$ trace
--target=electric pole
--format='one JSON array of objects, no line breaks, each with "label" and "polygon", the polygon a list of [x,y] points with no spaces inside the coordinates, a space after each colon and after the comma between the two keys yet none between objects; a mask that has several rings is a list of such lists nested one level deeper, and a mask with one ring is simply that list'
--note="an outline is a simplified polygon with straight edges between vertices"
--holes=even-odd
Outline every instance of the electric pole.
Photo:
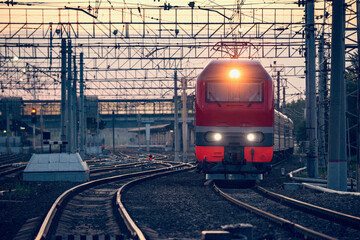
[{"label": "electric pole", "polygon": [[356,180],[357,184],[357,192],[360,192],[360,12],[359,14],[360,8],[360,0],[356,0],[357,16],[357,50],[358,48],[357,57],[357,72],[358,80],[357,78],[358,84],[358,90],[357,103],[358,111],[357,126],[358,124],[357,133],[357,155],[356,168],[357,176]]},{"label": "electric pole", "polygon": [[345,36],[345,0],[334,0],[333,3],[332,26],[331,67],[330,110],[329,124],[328,169],[328,188],[336,190],[347,191],[347,166],[346,143],[346,114],[345,75],[345,44],[344,40]]},{"label": "electric pole", "polygon": [[72,153],[72,105],[72,85],[71,87],[72,79],[72,57],[71,59],[72,51],[71,40],[68,40],[68,53],[67,51],[68,57],[68,68],[67,91],[67,138],[68,142],[67,147],[67,151],[68,153]]},{"label": "electric pole", "polygon": [[[320,39],[318,53],[319,75],[319,85],[318,89],[319,95],[319,102],[318,107],[319,111],[318,122],[319,120],[318,133],[318,138],[319,166],[324,169],[326,165],[326,144],[325,137],[326,133],[325,120],[326,116],[325,115],[325,109],[326,105],[325,96],[327,88],[327,65],[326,67],[327,62],[324,56],[325,35],[324,32],[326,18],[324,13],[322,34]],[[324,1],[324,12],[326,4]]]},{"label": "electric pole", "polygon": [[113,146],[113,154],[115,154],[115,114],[113,109],[112,114],[112,136],[113,140],[112,138],[113,142],[112,140]]},{"label": "electric pole", "polygon": [[175,157],[174,161],[177,162],[179,161],[179,140],[178,121],[178,104],[177,85],[177,72],[175,69],[174,78],[174,137],[175,153]]},{"label": "electric pole", "polygon": [[84,85],[83,66],[84,64],[83,59],[83,53],[80,53],[80,80],[79,84],[80,96],[80,113],[79,121],[80,141],[80,155],[83,159],[84,158],[85,152],[84,148],[85,144],[85,137],[86,121],[85,116],[84,97]]},{"label": "electric pole", "polygon": [[309,143],[309,147],[307,155],[307,167],[308,177],[314,178],[318,178],[318,151],[317,128],[317,122],[316,99],[316,68],[315,61],[316,57],[315,40],[315,33],[314,4],[314,0],[307,0],[306,3],[306,69],[306,95],[307,100],[306,102],[307,112],[306,116],[307,138]]},{"label": "electric pole", "polygon": [[182,95],[182,120],[183,124],[182,127],[183,145],[183,162],[187,162],[187,152],[188,136],[187,131],[188,133],[187,118],[187,96],[186,92],[187,86],[187,82],[186,78],[183,78],[182,81],[182,86],[183,90]]},{"label": "electric pole", "polygon": [[[61,46],[61,141],[66,141],[66,52],[67,54],[66,47],[66,39],[62,39]],[[61,150],[60,152],[65,152],[63,148],[64,148],[65,144],[61,144],[60,146]]]}]

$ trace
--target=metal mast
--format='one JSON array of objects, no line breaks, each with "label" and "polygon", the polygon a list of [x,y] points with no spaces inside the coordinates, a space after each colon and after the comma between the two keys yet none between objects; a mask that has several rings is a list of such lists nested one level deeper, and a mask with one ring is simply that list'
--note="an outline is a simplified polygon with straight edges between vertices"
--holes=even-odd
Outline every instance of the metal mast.
[{"label": "metal mast", "polygon": [[174,134],[175,152],[175,160],[173,161],[179,161],[179,141],[178,118],[178,104],[177,85],[177,71],[175,71],[174,76]]},{"label": "metal mast", "polygon": [[77,73],[76,60],[76,56],[74,53],[73,57],[73,61],[74,67],[73,65],[74,71],[74,75],[72,87],[72,92],[73,102],[72,106],[73,118],[72,124],[73,130],[72,129],[73,139],[73,151],[77,152],[79,151],[78,146],[78,134],[77,123],[78,119],[77,115],[78,111],[77,94]]},{"label": "metal mast", "polygon": [[314,178],[318,177],[318,151],[317,130],[316,97],[316,80],[315,59],[316,51],[315,47],[314,8],[314,0],[307,0],[306,5],[306,47],[307,51],[306,58],[306,77],[307,111],[306,118],[307,136],[309,143],[309,149],[307,155],[307,166],[308,176]]},{"label": "metal mast", "polygon": [[85,122],[86,122],[84,110],[84,79],[83,75],[84,71],[83,53],[80,53],[80,98],[80,108],[79,121],[80,141],[80,156],[83,158],[85,154],[85,148],[84,150],[85,140]]},{"label": "metal mast", "polygon": [[344,40],[345,34],[345,0],[333,0],[333,7],[332,30],[331,62],[331,77],[330,100],[329,134],[329,145],[328,150],[329,154],[328,161],[328,188],[338,190],[347,191],[347,167],[346,144],[346,125],[345,116],[346,109],[345,86],[345,44]]},{"label": "metal mast", "polygon": [[187,86],[187,79],[184,77],[182,80],[182,103],[182,128],[183,146],[183,162],[187,162],[187,155],[188,137],[188,133],[187,114],[187,96],[186,92]]},{"label": "metal mast", "polygon": [[[66,47],[66,39],[62,39],[61,46],[61,141],[66,141],[66,52],[67,54]],[[64,147],[63,143],[60,147],[62,148],[61,150],[62,152]]]},{"label": "metal mast", "polygon": [[67,148],[67,152],[70,153],[72,152],[72,87],[71,83],[72,77],[72,59],[71,57],[72,53],[72,49],[71,40],[69,40],[68,43],[68,70],[67,89],[67,137],[68,143]]},{"label": "metal mast", "polygon": [[325,99],[327,88],[327,61],[324,55],[325,35],[326,13],[326,1],[324,1],[324,11],[322,27],[322,31],[320,39],[318,53],[319,75],[319,85],[318,89],[319,94],[318,125],[318,137],[319,143],[318,147],[319,155],[319,167],[325,168],[326,164],[327,157],[326,146],[326,128],[325,119],[326,117],[325,110],[327,103]]},{"label": "metal mast", "polygon": [[357,179],[356,177],[357,188],[357,192],[360,192],[360,0],[356,0],[357,18],[357,58],[358,62],[357,67],[357,75],[358,79],[357,80],[358,88],[357,105],[358,109],[357,118],[358,116],[357,123],[358,126],[357,131],[357,152],[356,171],[357,175],[356,173]]}]

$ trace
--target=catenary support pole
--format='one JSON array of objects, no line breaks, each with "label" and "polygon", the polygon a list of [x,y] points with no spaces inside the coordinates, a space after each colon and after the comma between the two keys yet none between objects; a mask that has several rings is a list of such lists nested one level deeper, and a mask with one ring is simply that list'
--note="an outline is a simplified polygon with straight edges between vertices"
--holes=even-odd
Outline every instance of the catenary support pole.
[{"label": "catenary support pole", "polygon": [[186,92],[187,86],[187,82],[186,78],[183,78],[182,81],[182,123],[182,127],[183,145],[183,162],[187,162],[187,155],[188,137],[188,133],[187,114],[187,96]]},{"label": "catenary support pole", "polygon": [[358,126],[357,131],[357,138],[358,136],[357,143],[357,159],[356,164],[357,180],[356,178],[357,184],[357,192],[360,192],[360,0],[356,0],[357,14],[357,50],[358,48],[357,57],[357,74],[358,80],[357,78],[358,84],[358,90],[357,105],[358,115],[357,122]]},{"label": "catenary support pole", "polygon": [[116,112],[112,111],[112,140],[113,150],[113,154],[115,154],[115,113]]},{"label": "catenary support pole", "polygon": [[79,88],[80,94],[80,109],[79,118],[80,144],[79,148],[80,150],[80,155],[83,159],[84,158],[85,152],[84,148],[85,142],[85,123],[84,104],[84,81],[83,68],[84,70],[83,64],[84,66],[83,57],[83,53],[80,53],[80,84]]},{"label": "catenary support pole", "polygon": [[278,111],[279,111],[277,120],[278,130],[277,134],[278,138],[278,142],[279,150],[280,152],[281,146],[281,130],[280,123],[281,125],[280,118],[281,120],[280,109],[280,71],[277,71],[277,102],[276,107]]},{"label": "catenary support pole", "polygon": [[79,151],[78,146],[78,137],[77,124],[78,120],[77,115],[78,111],[77,94],[77,72],[76,57],[74,53],[73,57],[73,61],[74,75],[72,89],[73,105],[72,103],[73,109],[73,119],[72,123],[73,139],[73,152],[77,152]]},{"label": "catenary support pole", "polygon": [[9,108],[9,103],[7,100],[6,105],[6,140],[7,154],[9,154],[13,151],[11,151],[10,138],[11,133],[10,124],[11,118]]},{"label": "catenary support pole", "polygon": [[285,84],[283,86],[283,97],[282,102],[282,106],[281,110],[282,108],[282,113],[285,114],[286,114],[286,81],[287,81],[285,78],[284,82],[285,80]]},{"label": "catenary support pole", "polygon": [[72,49],[71,40],[68,40],[68,52],[67,50],[68,58],[68,67],[67,72],[68,70],[67,89],[67,137],[68,142],[67,147],[67,152],[70,153],[72,152],[72,130],[71,126],[72,118],[72,72],[72,57],[71,59],[72,53]]},{"label": "catenary support pole", "polygon": [[178,104],[177,85],[177,71],[175,71],[174,76],[174,137],[175,153],[175,157],[174,161],[176,162],[179,161],[179,140],[178,121]]},{"label": "catenary support pole", "polygon": [[[61,141],[66,141],[66,111],[67,113],[66,106],[66,57],[66,52],[67,54],[66,47],[66,39],[62,39],[61,46]],[[60,152],[65,152],[65,148],[64,150],[65,145],[61,144],[60,147],[62,148]]]},{"label": "catenary support pole", "polygon": [[345,33],[345,4],[344,0],[333,0],[332,29],[331,64],[331,77],[330,100],[329,134],[328,159],[328,188],[336,190],[346,191],[347,187],[347,168],[346,145],[346,141],[345,106],[345,59],[345,45],[344,41]]},{"label": "catenary support pole", "polygon": [[35,123],[33,123],[33,148],[35,154],[36,152],[36,136],[35,127]]},{"label": "catenary support pole", "polygon": [[149,152],[150,150],[150,123],[146,123],[145,125],[145,129],[146,145],[146,151]]},{"label": "catenary support pole", "polygon": [[318,120],[319,124],[318,129],[318,140],[319,146],[318,144],[319,158],[319,166],[323,169],[326,165],[326,152],[325,143],[326,145],[325,137],[326,133],[325,124],[325,107],[326,103],[325,98],[327,79],[327,74],[326,65],[327,63],[324,57],[324,44],[325,40],[324,37],[324,33],[323,31],[319,44],[318,56],[319,70],[319,105],[318,103],[319,108],[318,112],[319,112]]},{"label": "catenary support pole", "polygon": [[85,94],[84,93],[83,102],[83,116],[84,122],[83,120],[84,128],[83,126],[84,131],[83,129],[84,139],[84,154],[86,154],[87,150],[86,151],[87,147],[87,143],[88,133],[87,128],[88,130],[87,125],[87,111],[88,113],[87,106],[87,99]]},{"label": "catenary support pole", "polygon": [[307,101],[307,113],[306,118],[307,136],[309,144],[309,147],[307,155],[307,165],[308,177],[314,178],[318,177],[318,151],[317,128],[317,122],[316,99],[316,66],[315,61],[316,57],[315,40],[315,30],[314,26],[315,22],[314,13],[314,0],[307,0],[306,5],[306,45],[307,49],[306,56],[306,71],[306,77],[307,85],[306,83]]},{"label": "catenary support pole", "polygon": [[43,106],[41,106],[40,111],[40,128],[41,134],[40,139],[41,139],[40,143],[41,147],[40,152],[43,153],[43,138],[44,128],[43,113]]},{"label": "catenary support pole", "polygon": [[276,107],[279,112],[280,110],[280,71],[277,71],[277,98]]}]

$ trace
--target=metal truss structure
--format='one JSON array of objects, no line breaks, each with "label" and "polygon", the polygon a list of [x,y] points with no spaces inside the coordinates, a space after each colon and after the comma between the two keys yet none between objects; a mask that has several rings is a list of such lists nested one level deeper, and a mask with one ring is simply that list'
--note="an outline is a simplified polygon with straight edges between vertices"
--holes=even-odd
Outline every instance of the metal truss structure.
[{"label": "metal truss structure", "polygon": [[[1,8],[0,39],[0,73],[2,94],[9,96],[21,96],[27,99],[59,99],[60,89],[60,45],[62,37],[71,40],[76,55],[84,52],[86,87],[86,95],[96,95],[102,98],[118,99],[131,98],[172,98],[174,71],[178,71],[179,81],[187,79],[189,91],[193,89],[197,75],[210,59],[219,58],[247,58],[258,59],[303,58],[303,35],[304,25],[302,20],[303,8],[266,9],[242,8],[240,10],[217,7],[210,8],[172,7],[168,9],[162,7],[140,8],[99,8],[97,20],[83,9],[23,8]],[[302,64],[284,67],[289,75],[302,75],[304,70]]]},{"label": "metal truss structure", "polygon": [[[219,6],[205,7],[191,5],[184,7],[163,4],[165,6],[141,7],[117,7],[89,9],[71,6],[62,8],[54,7],[26,7],[12,6],[0,8],[0,85],[3,96],[20,96],[26,99],[60,99],[60,51],[61,39],[65,38],[72,41],[73,51],[77,57],[80,52],[84,53],[86,87],[85,95],[97,95],[101,99],[139,99],[148,98],[169,99],[173,97],[174,74],[177,70],[179,82],[187,81],[188,95],[193,93],[196,77],[210,59],[244,58],[249,59],[259,59],[270,72],[274,69],[271,65],[275,62],[280,66],[283,78],[299,80],[303,81],[305,68],[304,59],[305,38],[304,8],[295,4],[281,8],[258,8],[242,6],[223,7]],[[316,21],[317,29],[330,27],[320,17]],[[320,8],[316,10],[316,16],[324,16],[324,10]]]},{"label": "metal truss structure", "polygon": [[[346,22],[345,28],[346,30],[345,34],[346,68],[346,74],[349,88],[347,94],[347,99],[355,101],[360,95],[358,93],[358,88],[353,89],[359,78],[359,72],[358,65],[359,67],[358,56],[358,41],[356,41],[360,38],[356,35],[360,34],[358,29],[357,20],[358,14],[356,6],[356,0],[352,0],[347,3]],[[356,138],[351,138],[349,137],[358,134],[357,130],[359,113],[356,109],[348,104],[346,111],[347,131],[347,150],[349,161],[352,154],[357,151],[358,146]],[[355,176],[357,174],[351,173]],[[355,139],[352,142],[351,139]]]}]

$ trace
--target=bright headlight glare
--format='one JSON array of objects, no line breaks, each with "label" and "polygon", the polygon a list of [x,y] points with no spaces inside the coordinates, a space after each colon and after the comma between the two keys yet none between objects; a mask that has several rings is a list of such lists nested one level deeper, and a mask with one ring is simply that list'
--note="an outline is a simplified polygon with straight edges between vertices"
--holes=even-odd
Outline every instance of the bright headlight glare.
[{"label": "bright headlight glare", "polygon": [[247,136],[247,140],[252,142],[255,141],[256,137],[254,133],[249,133]]},{"label": "bright headlight glare", "polygon": [[208,142],[218,142],[222,140],[222,134],[220,133],[212,132],[208,132],[205,136],[205,137]]},{"label": "bright headlight glare", "polygon": [[222,135],[219,133],[215,133],[213,136],[214,140],[216,141],[220,141],[222,139]]},{"label": "bright headlight glare", "polygon": [[250,142],[262,142],[263,140],[263,134],[259,132],[257,133],[248,133],[246,136],[247,140]]},{"label": "bright headlight glare", "polygon": [[234,79],[238,79],[240,75],[240,74],[239,70],[235,69],[234,69],[232,70],[231,70],[229,74],[230,76],[230,78]]}]

